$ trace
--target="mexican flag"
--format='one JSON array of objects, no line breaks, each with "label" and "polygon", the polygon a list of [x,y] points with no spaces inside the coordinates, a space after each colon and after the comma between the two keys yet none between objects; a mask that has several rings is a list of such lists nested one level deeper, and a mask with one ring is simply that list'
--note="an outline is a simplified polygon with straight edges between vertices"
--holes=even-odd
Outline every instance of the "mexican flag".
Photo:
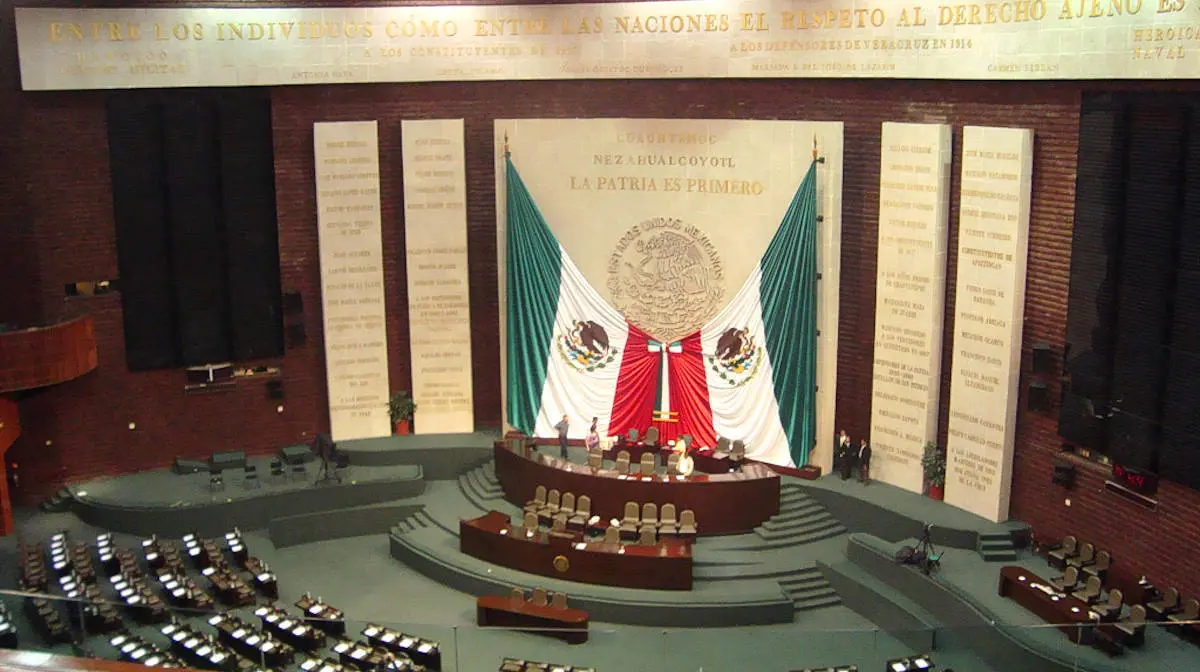
[{"label": "mexican flag", "polygon": [[816,319],[816,165],[811,166],[761,261],[732,301],[702,329],[673,343],[660,342],[623,318],[585,279],[550,230],[508,156],[507,165],[506,297],[507,301],[507,424],[531,436],[556,437],[554,426],[566,414],[572,439],[585,436],[592,417],[598,418],[601,436],[661,426],[664,438],[690,433],[696,446],[714,446],[718,436],[746,442],[747,456],[774,464],[805,464],[815,433]]}]

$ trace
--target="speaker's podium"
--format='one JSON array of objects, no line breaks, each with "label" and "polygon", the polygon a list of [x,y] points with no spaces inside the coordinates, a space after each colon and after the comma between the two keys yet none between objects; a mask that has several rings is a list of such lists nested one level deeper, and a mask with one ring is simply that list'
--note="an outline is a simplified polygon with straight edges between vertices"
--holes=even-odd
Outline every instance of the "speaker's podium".
[{"label": "speaker's podium", "polygon": [[659,434],[658,445],[667,445],[669,441],[673,441],[678,438],[679,430],[679,412],[667,410],[654,410],[652,417],[651,426],[656,427]]}]

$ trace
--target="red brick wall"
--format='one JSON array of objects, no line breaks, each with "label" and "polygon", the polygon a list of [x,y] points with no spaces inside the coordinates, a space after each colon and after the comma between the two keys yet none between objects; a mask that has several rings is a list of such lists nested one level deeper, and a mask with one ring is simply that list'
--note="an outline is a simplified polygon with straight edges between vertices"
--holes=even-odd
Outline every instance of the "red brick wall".
[{"label": "red brick wall", "polygon": [[[469,239],[477,421],[482,427],[499,423],[498,337],[491,121],[508,117],[669,117],[834,120],[846,123],[837,425],[858,436],[868,432],[874,320],[875,251],[880,124],[884,121],[945,122],[955,126],[956,138],[945,342],[952,343],[959,155],[964,124],[1034,127],[1037,137],[1024,348],[1026,373],[1032,344],[1043,342],[1063,351],[1075,180],[1076,133],[1082,85],[848,81],[747,81],[545,82],[284,88],[273,90],[282,286],[303,296],[309,342],[268,363],[283,367],[285,413],[279,414],[260,383],[242,384],[234,393],[185,397],[182,371],[129,374],[123,360],[119,295],[65,300],[61,294],[64,283],[117,276],[102,95],[90,93],[20,94],[9,75],[0,76],[0,119],[22,132],[1,135],[0,207],[28,225],[11,236],[36,263],[0,266],[0,280],[35,287],[36,305],[17,309],[57,319],[85,311],[95,315],[101,368],[81,380],[43,391],[22,403],[24,433],[9,455],[21,462],[24,499],[44,495],[64,480],[164,466],[176,455],[200,456],[217,449],[240,448],[259,453],[308,437],[326,426],[311,128],[313,121],[377,119],[380,124],[386,290],[392,386],[408,386],[406,308],[401,209],[399,123],[404,118],[460,117],[466,119]],[[1074,533],[1113,549],[1119,569],[1194,591],[1200,588],[1200,557],[1192,551],[1200,540],[1200,492],[1164,484],[1159,512],[1151,514],[1101,492],[1101,474],[1085,467],[1078,487],[1069,493],[1050,484],[1051,457],[1060,449],[1055,417],[1026,413],[1022,394],[1011,512],[1048,538]],[[7,22],[0,29],[0,74],[16,71]],[[942,407],[948,403],[949,378],[943,380]],[[0,311],[15,301],[4,295]],[[949,372],[949,347],[942,370]]]}]

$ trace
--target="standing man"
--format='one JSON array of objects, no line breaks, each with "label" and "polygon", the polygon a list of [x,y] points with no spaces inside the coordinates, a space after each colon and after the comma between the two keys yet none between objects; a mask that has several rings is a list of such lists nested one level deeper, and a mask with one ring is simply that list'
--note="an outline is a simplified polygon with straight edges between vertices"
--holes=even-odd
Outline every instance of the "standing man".
[{"label": "standing man", "polygon": [[848,457],[851,447],[851,439],[843,428],[835,439],[835,443],[833,449],[833,469],[845,472],[844,466]]},{"label": "standing man", "polygon": [[852,476],[857,458],[857,451],[848,438],[842,452],[842,460],[840,468],[841,480],[847,480]]},{"label": "standing man", "polygon": [[869,468],[871,456],[871,448],[866,439],[860,439],[860,444],[858,449],[857,458],[859,469],[859,481],[865,485],[869,484]]},{"label": "standing man", "polygon": [[568,454],[567,450],[568,444],[568,433],[569,423],[568,416],[564,414],[560,422],[553,426],[558,432],[559,443],[561,452],[561,457],[564,461],[568,459]]}]

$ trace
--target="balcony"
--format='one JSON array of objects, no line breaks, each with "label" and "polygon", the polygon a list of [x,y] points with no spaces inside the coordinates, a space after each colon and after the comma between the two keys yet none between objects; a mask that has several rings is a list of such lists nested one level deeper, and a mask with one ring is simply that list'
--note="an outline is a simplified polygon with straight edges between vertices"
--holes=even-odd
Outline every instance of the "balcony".
[{"label": "balcony", "polygon": [[96,340],[92,317],[84,317],[49,326],[0,333],[0,394],[49,386],[75,379],[95,369],[98,363]]}]

